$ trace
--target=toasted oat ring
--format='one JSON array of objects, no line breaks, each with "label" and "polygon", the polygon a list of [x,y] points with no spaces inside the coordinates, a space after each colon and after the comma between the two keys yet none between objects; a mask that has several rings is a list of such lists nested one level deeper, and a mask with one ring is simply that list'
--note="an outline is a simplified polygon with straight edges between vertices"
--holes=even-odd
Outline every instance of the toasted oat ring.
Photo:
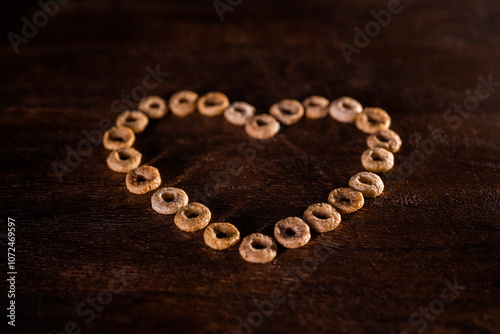
[{"label": "toasted oat ring", "polygon": [[161,214],[174,214],[182,207],[188,204],[188,197],[185,191],[181,189],[172,187],[166,187],[156,191],[151,198],[152,208],[157,212]]},{"label": "toasted oat ring", "polygon": [[386,111],[380,108],[364,108],[361,114],[356,117],[356,127],[361,131],[365,133],[371,134],[379,131],[389,129],[391,122],[391,118]]},{"label": "toasted oat ring", "polygon": [[394,164],[394,154],[384,148],[376,147],[372,149],[368,149],[364,151],[361,157],[361,161],[366,170],[372,172],[383,173],[388,171],[393,168]]},{"label": "toasted oat ring", "polygon": [[225,109],[227,109],[230,105],[228,97],[224,94],[220,92],[210,92],[198,98],[197,105],[198,110],[202,115],[211,117],[219,115],[223,113]]},{"label": "toasted oat ring", "polygon": [[158,119],[163,117],[167,114],[168,110],[165,100],[159,96],[152,95],[144,98],[140,101],[138,105],[138,109],[144,112],[149,118],[154,119]]},{"label": "toasted oat ring", "polygon": [[239,250],[241,257],[245,260],[249,262],[256,263],[266,263],[272,261],[276,257],[277,253],[277,246],[273,238],[259,233],[253,233],[253,234],[246,236],[242,241],[240,245]]},{"label": "toasted oat ring", "polygon": [[337,210],[333,208],[330,204],[324,203],[317,203],[313,204],[306,209],[303,215],[303,220],[309,225],[311,229],[317,232],[321,232],[321,233],[330,231],[338,227],[341,221],[341,216]]},{"label": "toasted oat ring", "polygon": [[329,194],[328,199],[329,204],[342,214],[348,214],[356,211],[360,209],[364,204],[364,198],[361,192],[356,191],[352,189],[343,187],[335,189]]},{"label": "toasted oat ring", "polygon": [[379,196],[383,192],[384,186],[382,179],[377,175],[373,173],[369,172],[360,172],[351,177],[349,181],[349,187],[353,189],[362,193],[364,197],[370,198]]},{"label": "toasted oat ring", "polygon": [[240,233],[237,228],[233,225],[229,223],[223,222],[217,223],[212,223],[208,225],[204,232],[204,240],[206,244],[213,249],[218,250],[223,250],[228,248],[238,243],[240,239]]},{"label": "toasted oat ring", "polygon": [[245,102],[233,102],[224,112],[224,116],[226,120],[230,123],[234,125],[245,125],[246,121],[255,114],[255,107]]},{"label": "toasted oat ring", "polygon": [[192,113],[196,110],[196,103],[198,98],[198,94],[192,91],[186,90],[181,90],[172,95],[169,100],[169,107],[173,114],[180,117],[184,117]]},{"label": "toasted oat ring", "polygon": [[112,151],[108,156],[106,161],[109,168],[113,171],[123,173],[127,173],[131,170],[139,166],[142,158],[142,154],[138,151],[131,147],[129,148],[125,148]]},{"label": "toasted oat ring", "polygon": [[330,116],[336,120],[343,123],[350,123],[354,122],[356,118],[362,111],[362,106],[359,102],[352,98],[348,97],[342,97],[331,102],[329,110]]},{"label": "toasted oat ring", "polygon": [[372,148],[379,147],[386,149],[392,153],[396,153],[400,148],[402,144],[401,139],[397,133],[389,129],[385,129],[387,130],[382,130],[368,136],[367,143],[368,147]]},{"label": "toasted oat ring", "polygon": [[308,243],[311,237],[309,225],[308,225],[301,219],[297,217],[289,217],[278,221],[275,225],[274,232],[274,236],[277,241],[282,245],[287,248],[298,248],[303,246]]},{"label": "toasted oat ring", "polygon": [[126,176],[126,185],[129,191],[135,194],[144,194],[159,187],[161,183],[161,179],[159,171],[154,167],[146,165],[142,165],[128,172]]},{"label": "toasted oat ring", "polygon": [[135,135],[133,131],[129,127],[121,126],[116,126],[111,128],[104,133],[103,140],[103,145],[105,149],[110,150],[114,150],[131,147],[135,141]]},{"label": "toasted oat ring", "polygon": [[116,126],[126,126],[132,129],[135,133],[139,133],[143,132],[147,125],[148,125],[149,121],[148,117],[142,112],[137,110],[131,111],[125,111],[118,116],[116,122]]},{"label": "toasted oat ring", "polygon": [[202,229],[206,227],[210,221],[211,217],[211,212],[207,207],[200,203],[192,202],[180,208],[177,213],[174,217],[174,222],[180,230],[187,232],[193,232]]},{"label": "toasted oat ring", "polygon": [[248,119],[245,125],[245,130],[249,136],[260,140],[264,140],[268,139],[272,137],[278,133],[280,129],[280,125],[278,121],[272,116],[268,114],[258,114]]},{"label": "toasted oat ring", "polygon": [[304,107],[299,101],[291,99],[284,99],[279,102],[272,105],[269,111],[269,113],[273,116],[280,122],[284,124],[289,126],[294,124],[298,122],[302,118],[304,114]]},{"label": "toasted oat ring", "polygon": [[311,119],[319,119],[323,118],[327,116],[329,111],[328,107],[329,103],[329,100],[321,96],[312,96],[305,99],[302,103],[305,109],[305,117]]}]

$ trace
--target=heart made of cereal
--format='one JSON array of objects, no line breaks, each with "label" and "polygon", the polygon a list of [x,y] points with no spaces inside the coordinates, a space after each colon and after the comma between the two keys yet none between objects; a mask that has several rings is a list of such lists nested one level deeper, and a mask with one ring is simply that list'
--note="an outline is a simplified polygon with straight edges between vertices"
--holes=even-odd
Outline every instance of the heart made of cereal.
[{"label": "heart made of cereal", "polygon": [[[144,194],[161,187],[161,175],[156,167],[141,164],[142,154],[132,147],[135,141],[135,134],[144,131],[150,120],[164,117],[169,111],[180,117],[184,117],[196,111],[205,116],[212,117],[223,114],[228,123],[238,126],[243,126],[248,135],[258,140],[267,140],[275,136],[281,129],[281,124],[288,126],[294,125],[304,117],[311,119],[321,119],[329,115],[334,119],[343,123],[354,123],[359,130],[369,135],[366,142],[369,148],[362,153],[361,160],[363,166],[367,171],[360,172],[351,177],[348,183],[349,187],[335,189],[329,194],[327,203],[316,203],[309,206],[301,217],[288,217],[277,222],[274,229],[274,238],[258,233],[250,234],[243,239],[239,247],[240,254],[245,261],[256,263],[268,263],[276,257],[277,247],[275,240],[285,248],[297,248],[306,245],[311,237],[311,230],[322,233],[330,231],[338,227],[341,221],[341,215],[350,214],[360,209],[364,204],[364,198],[380,196],[384,189],[383,181],[376,173],[385,173],[394,167],[394,153],[400,150],[402,142],[398,134],[389,129],[392,120],[385,110],[378,108],[363,108],[359,102],[349,97],[342,97],[332,101],[320,96],[311,96],[302,102],[292,99],[284,99],[272,105],[267,113],[256,114],[253,106],[245,102],[230,102],[225,94],[218,92],[210,92],[200,97],[194,91],[182,90],[172,95],[167,103],[164,99],[158,96],[148,96],[141,100],[137,110],[125,111],[118,116],[115,126],[104,133],[103,140],[103,147],[112,151],[107,158],[107,166],[115,172],[126,173],[125,183],[129,191],[135,194]],[[188,196],[184,190],[171,187],[165,187],[156,191],[151,198],[151,208],[160,214],[174,214],[174,224],[185,233],[204,229],[204,242],[212,249],[223,250],[235,245],[240,241],[240,233],[235,226],[227,222],[218,222],[210,223],[212,217],[209,209],[204,204],[189,201]]]}]

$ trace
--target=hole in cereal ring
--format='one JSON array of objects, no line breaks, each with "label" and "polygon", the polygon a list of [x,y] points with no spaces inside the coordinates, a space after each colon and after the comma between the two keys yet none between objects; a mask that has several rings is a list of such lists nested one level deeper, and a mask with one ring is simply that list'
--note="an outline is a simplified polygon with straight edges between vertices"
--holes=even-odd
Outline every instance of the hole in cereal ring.
[{"label": "hole in cereal ring", "polygon": [[289,236],[295,236],[296,234],[296,232],[291,228],[287,228],[285,231],[285,233]]},{"label": "hole in cereal ring", "polygon": [[313,215],[319,219],[325,219],[330,218],[327,215],[321,212],[313,212]]},{"label": "hole in cereal ring", "polygon": [[383,161],[383,160],[377,152],[374,152],[372,155],[372,160],[375,161]]},{"label": "hole in cereal ring", "polygon": [[178,103],[182,104],[190,102],[185,98],[180,98],[182,99],[179,99]]},{"label": "hole in cereal ring", "polygon": [[211,99],[207,99],[205,103],[206,106],[210,107],[217,106],[222,104],[222,101],[218,100]]},{"label": "hole in cereal ring", "polygon": [[150,108],[155,109],[159,108],[161,106],[157,103],[152,103],[148,106],[150,106]]},{"label": "hole in cereal ring", "polygon": [[200,215],[198,213],[194,212],[189,212],[186,214],[187,218],[191,219],[192,218],[196,218]]},{"label": "hole in cereal ring", "polygon": [[138,181],[136,182],[144,182],[148,180],[142,175],[138,175],[136,180]]},{"label": "hole in cereal ring", "polygon": [[257,126],[264,126],[268,124],[264,121],[259,119],[256,121]]},{"label": "hole in cereal ring", "polygon": [[371,184],[372,182],[370,178],[366,176],[362,176],[359,178],[359,182],[366,184]]},{"label": "hole in cereal ring", "polygon": [[390,138],[389,138],[382,133],[380,133],[375,136],[377,137],[379,141],[384,142],[389,142]]},{"label": "hole in cereal ring", "polygon": [[167,193],[163,193],[162,192],[161,197],[165,202],[171,202],[175,199],[174,198],[173,194]]},{"label": "hole in cereal ring", "polygon": [[120,160],[126,160],[130,159],[130,155],[128,153],[121,151],[119,153],[118,151],[118,156]]},{"label": "hole in cereal ring", "polygon": [[252,241],[251,245],[253,247],[251,248],[258,249],[265,249],[266,247],[259,242],[257,241]]},{"label": "hole in cereal ring", "polygon": [[372,125],[376,125],[380,123],[381,121],[376,115],[368,114],[368,115],[367,119],[370,124]]},{"label": "hole in cereal ring", "polygon": [[227,234],[223,232],[218,232],[216,235],[216,236],[218,239],[222,239],[227,238]]},{"label": "hole in cereal ring", "polygon": [[124,142],[124,139],[121,137],[114,135],[111,134],[110,137],[111,140],[117,142]]},{"label": "hole in cereal ring", "polygon": [[349,203],[352,201],[348,198],[343,197],[343,198],[340,199],[340,202],[345,203]]},{"label": "hole in cereal ring", "polygon": [[133,116],[128,116],[126,119],[127,122],[135,122],[137,119]]}]

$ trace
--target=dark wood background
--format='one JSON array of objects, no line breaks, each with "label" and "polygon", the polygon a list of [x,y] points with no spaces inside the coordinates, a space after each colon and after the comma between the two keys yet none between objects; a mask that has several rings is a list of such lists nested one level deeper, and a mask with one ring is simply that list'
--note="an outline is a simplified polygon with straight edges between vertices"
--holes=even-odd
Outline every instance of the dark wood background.
[{"label": "dark wood background", "polygon": [[[408,322],[411,314],[429,306],[441,293],[447,279],[468,287],[434,319],[427,322],[426,333],[500,333],[499,273],[500,255],[500,157],[499,87],[468,116],[449,123],[442,119],[447,109],[474,93],[480,75],[500,82],[500,6],[497,0],[458,1],[444,0],[401,1],[404,9],[348,65],[339,47],[342,41],[353,44],[354,30],[372,20],[369,11],[386,9],[386,1],[244,1],[220,21],[210,1],[95,1],[72,1],[59,7],[59,13],[15,54],[6,37],[1,40],[0,144],[1,252],[2,273],[0,299],[3,313],[7,305],[5,277],[7,216],[17,220],[17,327],[6,332],[29,333],[63,333],[67,323],[75,322],[82,333],[237,333],[238,317],[259,323],[255,302],[262,303],[278,290],[287,298],[252,331],[258,333],[415,333],[424,327]],[[407,159],[438,128],[447,136],[410,175],[390,184],[381,197],[368,200],[360,211],[346,217],[334,232],[314,235],[309,245],[297,250],[283,250],[270,264],[258,265],[242,261],[236,247],[221,253],[205,247],[201,231],[186,234],[175,227],[172,216],[161,216],[150,209],[150,195],[131,195],[124,186],[124,175],[110,171],[104,162],[108,152],[99,145],[59,183],[51,163],[65,161],[68,146],[73,149],[85,138],[81,131],[95,129],[103,118],[116,119],[111,102],[142,84],[147,65],[170,73],[152,93],[167,97],[179,89],[225,92],[232,101],[245,100],[264,112],[278,99],[323,95],[331,99],[347,94],[367,105],[384,107],[393,117],[393,129],[400,134],[405,144],[397,157]],[[170,115],[159,121],[152,121],[134,146],[143,153],[144,162],[159,168],[165,186],[182,187],[194,200],[196,191],[212,181],[211,174],[226,170],[226,161],[235,160],[240,170],[213,198],[196,198],[210,207],[214,221],[228,221],[236,225],[244,236],[257,231],[270,235],[277,219],[300,215],[309,204],[325,201],[330,190],[347,184],[349,177],[362,169],[359,157],[365,146],[365,137],[352,125],[342,125],[330,119],[304,121],[281,132],[250,159],[237,148],[248,139],[244,131],[219,117],[210,119],[195,115],[182,119]],[[75,309],[89,298],[95,298],[120,270],[134,277],[89,324]],[[4,34],[21,32],[22,16],[30,18],[40,7],[19,3],[2,11]],[[316,256],[324,259],[299,280],[286,275]],[[1,327],[8,321],[3,314]]]}]

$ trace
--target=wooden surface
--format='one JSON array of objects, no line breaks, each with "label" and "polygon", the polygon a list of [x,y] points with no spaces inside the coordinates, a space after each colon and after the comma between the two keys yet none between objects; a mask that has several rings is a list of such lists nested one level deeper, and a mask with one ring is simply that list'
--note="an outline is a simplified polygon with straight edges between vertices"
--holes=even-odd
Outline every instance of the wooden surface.
[{"label": "wooden surface", "polygon": [[[157,1],[145,3],[137,1],[73,1],[61,6],[58,14],[15,54],[6,37],[0,46],[1,72],[0,170],[2,287],[0,302],[4,313],[7,303],[5,234],[8,216],[16,219],[17,314],[15,331],[10,327],[1,332],[34,333],[63,332],[104,333],[238,333],[239,317],[259,326],[239,330],[243,333],[417,333],[425,327],[419,315],[411,324],[408,317],[422,308],[437,307],[447,280],[468,287],[438,315],[427,319],[425,333],[500,333],[499,273],[500,251],[500,157],[499,87],[468,116],[444,120],[445,111],[475,92],[479,76],[499,81],[500,31],[498,1],[403,1],[404,10],[347,64],[339,45],[343,41],[353,45],[354,29],[371,21],[370,11],[386,9],[386,1],[334,1],[244,1],[220,21],[210,1]],[[81,130],[97,129],[102,118],[116,119],[110,104],[142,84],[148,66],[157,66],[170,75],[151,93],[168,97],[177,90],[224,91],[232,101],[241,100],[254,104],[261,113],[279,99],[322,95],[331,99],[345,95],[354,97],[367,106],[379,106],[388,110],[405,145],[396,157],[406,159],[439,128],[446,136],[412,173],[393,182],[382,176],[389,186],[379,198],[369,199],[361,210],[344,218],[340,226],[330,233],[314,234],[310,243],[297,251],[280,249],[276,260],[264,266],[243,262],[236,247],[224,252],[212,251],[203,244],[202,231],[186,234],[175,227],[172,216],[159,215],[150,208],[150,195],[133,195],[126,190],[123,175],[108,170],[105,161],[108,152],[99,145],[59,183],[51,163],[65,161],[67,145],[74,150],[85,137]],[[238,145],[250,145],[243,129],[230,125],[222,117],[210,118],[194,115],[181,119],[170,115],[159,121],[152,121],[144,133],[137,136],[136,148],[143,153],[143,161],[159,168],[165,186],[181,187],[192,198],[209,205],[214,220],[234,223],[244,236],[256,231],[271,235],[276,221],[284,217],[301,215],[309,204],[325,201],[331,189],[346,185],[350,176],[363,169],[359,159],[367,138],[351,124],[340,124],[331,119],[307,120],[283,130],[261,149],[241,154]],[[120,270],[131,279],[91,321],[89,313],[79,315],[76,308],[90,298],[105,297],[107,287]],[[212,198],[195,197],[196,191],[212,181],[211,173],[224,172],[229,159],[239,164],[238,173]],[[31,17],[38,7],[1,13],[13,23],[6,31],[21,32],[21,16]],[[260,323],[256,304],[268,301],[280,292],[284,294]],[[299,269],[298,278],[286,273]],[[1,327],[8,322],[3,314]]]}]

